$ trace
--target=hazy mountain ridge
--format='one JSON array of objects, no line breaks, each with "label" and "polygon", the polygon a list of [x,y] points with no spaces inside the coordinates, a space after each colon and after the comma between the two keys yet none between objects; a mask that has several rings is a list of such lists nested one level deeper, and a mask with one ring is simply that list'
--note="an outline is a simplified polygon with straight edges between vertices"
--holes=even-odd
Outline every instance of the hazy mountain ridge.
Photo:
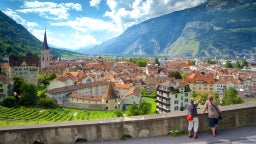
[{"label": "hazy mountain ridge", "polygon": [[256,2],[253,0],[210,0],[205,3],[196,7],[172,13],[152,19],[128,28],[124,33],[117,37],[105,42],[86,51],[89,54],[102,54],[143,56],[146,55],[178,56],[212,57],[221,55],[224,57],[233,57],[246,54],[250,54],[255,55],[256,47]]},{"label": "hazy mountain ridge", "polygon": [[[43,43],[34,36],[25,28],[22,25],[18,24],[12,19],[0,11],[0,56],[24,56],[35,55],[39,56],[41,52],[42,44]],[[50,51],[53,59],[67,55],[72,56],[72,55],[76,55],[78,54],[70,51],[57,49],[51,47]]]}]

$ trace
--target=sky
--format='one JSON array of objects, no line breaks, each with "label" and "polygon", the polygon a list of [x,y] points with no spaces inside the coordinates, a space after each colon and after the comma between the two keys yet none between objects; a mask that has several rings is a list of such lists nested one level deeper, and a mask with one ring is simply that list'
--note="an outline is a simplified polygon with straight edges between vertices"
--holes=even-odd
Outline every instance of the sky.
[{"label": "sky", "polygon": [[124,32],[127,28],[140,23],[146,20],[153,18],[176,11],[177,11],[193,7],[205,2],[207,0],[1,0],[0,10],[20,24],[24,26],[28,31],[41,41],[43,41],[44,32],[47,31],[47,40],[50,47],[60,48],[64,48],[72,50],[98,45],[105,41],[109,40],[114,37],[118,36]]}]

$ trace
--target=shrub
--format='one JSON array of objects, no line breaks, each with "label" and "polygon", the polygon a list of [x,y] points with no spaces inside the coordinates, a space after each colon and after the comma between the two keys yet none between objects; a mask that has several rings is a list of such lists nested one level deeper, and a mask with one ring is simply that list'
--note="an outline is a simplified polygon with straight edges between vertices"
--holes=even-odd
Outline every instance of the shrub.
[{"label": "shrub", "polygon": [[115,110],[114,113],[117,117],[122,117],[123,115],[123,114],[122,110],[118,109],[119,110]]},{"label": "shrub", "polygon": [[13,107],[17,107],[18,105],[18,103],[15,97],[13,96],[8,96],[4,98],[3,97],[2,105],[6,107],[12,108]]},{"label": "shrub", "polygon": [[40,98],[39,101],[39,105],[40,107],[49,108],[56,108],[57,106],[56,101],[55,103],[54,99],[50,98]]}]

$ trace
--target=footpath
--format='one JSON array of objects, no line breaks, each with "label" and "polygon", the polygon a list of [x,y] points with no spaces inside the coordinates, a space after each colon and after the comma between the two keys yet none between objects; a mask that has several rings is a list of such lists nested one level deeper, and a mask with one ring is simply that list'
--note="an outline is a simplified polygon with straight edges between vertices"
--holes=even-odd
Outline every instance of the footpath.
[{"label": "footpath", "polygon": [[124,141],[119,140],[111,141],[90,142],[83,143],[86,144],[256,144],[256,126],[250,126],[252,127],[247,127],[235,128],[223,130],[218,130],[217,133],[216,137],[212,137],[210,130],[206,132],[199,132],[198,135],[198,139],[190,138],[186,135],[176,136],[177,137],[171,136],[161,136],[157,137],[137,138],[129,138]]}]

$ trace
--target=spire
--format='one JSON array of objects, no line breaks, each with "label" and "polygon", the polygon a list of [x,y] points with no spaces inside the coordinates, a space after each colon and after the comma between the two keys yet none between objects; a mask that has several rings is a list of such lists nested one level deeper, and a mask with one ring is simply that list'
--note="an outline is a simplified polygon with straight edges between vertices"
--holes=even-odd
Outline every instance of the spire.
[{"label": "spire", "polygon": [[103,94],[102,99],[107,100],[111,100],[119,98],[118,97],[116,94],[112,85],[111,82],[108,82],[108,86],[106,91],[104,95]]},{"label": "spire", "polygon": [[43,49],[49,49],[47,42],[46,31],[45,29],[44,39],[43,44],[42,50]]}]

